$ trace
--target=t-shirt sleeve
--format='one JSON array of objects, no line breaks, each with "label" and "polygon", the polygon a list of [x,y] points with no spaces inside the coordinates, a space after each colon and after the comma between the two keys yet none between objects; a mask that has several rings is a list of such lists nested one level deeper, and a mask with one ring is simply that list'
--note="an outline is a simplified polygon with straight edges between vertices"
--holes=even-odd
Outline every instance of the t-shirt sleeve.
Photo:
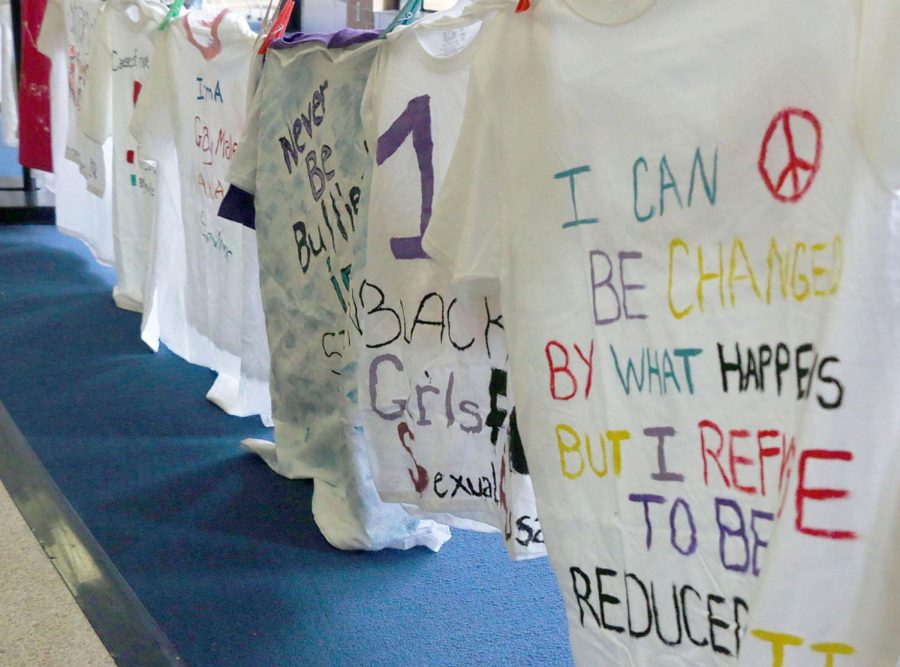
[{"label": "t-shirt sleeve", "polygon": [[228,188],[218,210],[218,215],[222,218],[240,223],[251,229],[255,229],[256,224],[255,217],[255,196],[239,187],[232,184]]},{"label": "t-shirt sleeve", "polygon": [[112,134],[111,106],[111,78],[112,66],[108,22],[112,10],[105,5],[100,9],[94,30],[86,79],[82,95],[82,103],[77,112],[76,120],[79,128],[87,137],[101,144]]},{"label": "t-shirt sleeve", "polygon": [[497,147],[492,143],[496,136],[474,75],[470,79],[468,96],[460,135],[444,181],[436,198],[431,219],[423,239],[423,246],[427,253],[449,271],[455,283],[466,282],[468,290],[480,294],[497,292],[500,276],[500,262],[504,222],[499,177],[496,167]]},{"label": "t-shirt sleeve", "polygon": [[383,88],[382,74],[387,64],[387,60],[390,56],[391,47],[390,43],[386,43],[378,51],[373,60],[361,99],[360,106],[361,137],[372,152],[377,145],[378,139],[378,110],[380,102],[379,91]]},{"label": "t-shirt sleeve", "polygon": [[896,192],[900,191],[900,2],[896,0],[863,0],[862,31],[860,44],[858,70],[858,100],[860,119],[860,130],[870,162],[887,187]]},{"label": "t-shirt sleeve", "polygon": [[137,102],[129,128],[132,135],[139,145],[140,158],[158,161],[174,141],[173,107],[171,103],[171,89],[172,81],[166,39],[167,31],[154,34],[154,51],[153,60]]},{"label": "t-shirt sleeve", "polygon": [[248,82],[248,92],[244,130],[242,137],[238,143],[238,148],[228,170],[226,178],[230,184],[237,187],[245,194],[254,195],[256,191],[256,185],[258,154],[258,142],[262,92],[261,73],[262,59],[254,55]]},{"label": "t-shirt sleeve", "polygon": [[50,0],[47,4],[36,45],[38,51],[47,57],[52,59],[57,49],[63,48],[66,43],[66,35],[63,10],[59,3],[54,0]]}]

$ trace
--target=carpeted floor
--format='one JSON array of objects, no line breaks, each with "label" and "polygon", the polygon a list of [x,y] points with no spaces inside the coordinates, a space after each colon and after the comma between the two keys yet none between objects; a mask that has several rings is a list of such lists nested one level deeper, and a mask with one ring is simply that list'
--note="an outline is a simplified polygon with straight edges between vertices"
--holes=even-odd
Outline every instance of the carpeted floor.
[{"label": "carpeted floor", "polygon": [[509,563],[498,536],[458,532],[438,555],[419,548],[408,552],[348,553],[333,550],[318,533],[310,514],[311,484],[278,478],[259,460],[238,450],[239,439],[272,436],[257,420],[228,417],[204,399],[213,373],[186,363],[165,350],[154,355],[139,341],[139,315],[115,309],[111,299],[112,274],[96,264],[80,242],[61,236],[53,227],[0,226],[0,398],[58,485],[189,665],[570,665],[563,606],[546,559],[523,563]]}]

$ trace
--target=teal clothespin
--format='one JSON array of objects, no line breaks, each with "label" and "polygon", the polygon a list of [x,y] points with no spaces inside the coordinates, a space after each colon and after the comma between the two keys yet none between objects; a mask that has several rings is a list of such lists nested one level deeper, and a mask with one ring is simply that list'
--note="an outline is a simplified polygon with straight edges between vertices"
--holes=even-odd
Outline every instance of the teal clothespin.
[{"label": "teal clothespin", "polygon": [[407,0],[394,19],[382,33],[380,37],[384,38],[396,28],[401,25],[409,25],[415,21],[422,8],[423,0]]},{"label": "teal clothespin", "polygon": [[159,28],[160,31],[165,30],[172,19],[177,18],[184,4],[184,0],[174,0],[171,4],[168,12],[161,22]]}]

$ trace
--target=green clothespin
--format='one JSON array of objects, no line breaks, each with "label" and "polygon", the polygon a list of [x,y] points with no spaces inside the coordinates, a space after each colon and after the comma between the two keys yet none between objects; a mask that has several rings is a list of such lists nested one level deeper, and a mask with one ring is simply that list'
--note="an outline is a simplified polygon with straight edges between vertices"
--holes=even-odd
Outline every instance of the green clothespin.
[{"label": "green clothespin", "polygon": [[422,8],[423,0],[407,0],[403,6],[398,12],[395,18],[382,33],[380,37],[384,38],[400,25],[409,25],[415,21]]},{"label": "green clothespin", "polygon": [[178,17],[184,4],[184,0],[174,0],[170,6],[169,11],[160,23],[159,30],[162,31],[166,29],[171,20]]}]

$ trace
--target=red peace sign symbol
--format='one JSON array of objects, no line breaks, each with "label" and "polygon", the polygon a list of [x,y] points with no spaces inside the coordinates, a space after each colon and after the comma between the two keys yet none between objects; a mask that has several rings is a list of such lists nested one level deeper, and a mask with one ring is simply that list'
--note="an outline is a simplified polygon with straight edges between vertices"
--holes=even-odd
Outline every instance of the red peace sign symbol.
[{"label": "red peace sign symbol", "polygon": [[[758,164],[759,171],[766,186],[774,198],[782,202],[791,203],[798,201],[809,190],[821,165],[822,141],[821,124],[814,114],[807,110],[795,108],[788,108],[781,111],[773,118],[763,138]],[[795,130],[813,132],[815,139],[815,152],[811,160],[798,156],[795,145]],[[782,167],[779,159],[780,172],[776,170],[767,162],[771,146],[786,156],[786,162]],[[780,128],[780,133],[775,135]]]}]

